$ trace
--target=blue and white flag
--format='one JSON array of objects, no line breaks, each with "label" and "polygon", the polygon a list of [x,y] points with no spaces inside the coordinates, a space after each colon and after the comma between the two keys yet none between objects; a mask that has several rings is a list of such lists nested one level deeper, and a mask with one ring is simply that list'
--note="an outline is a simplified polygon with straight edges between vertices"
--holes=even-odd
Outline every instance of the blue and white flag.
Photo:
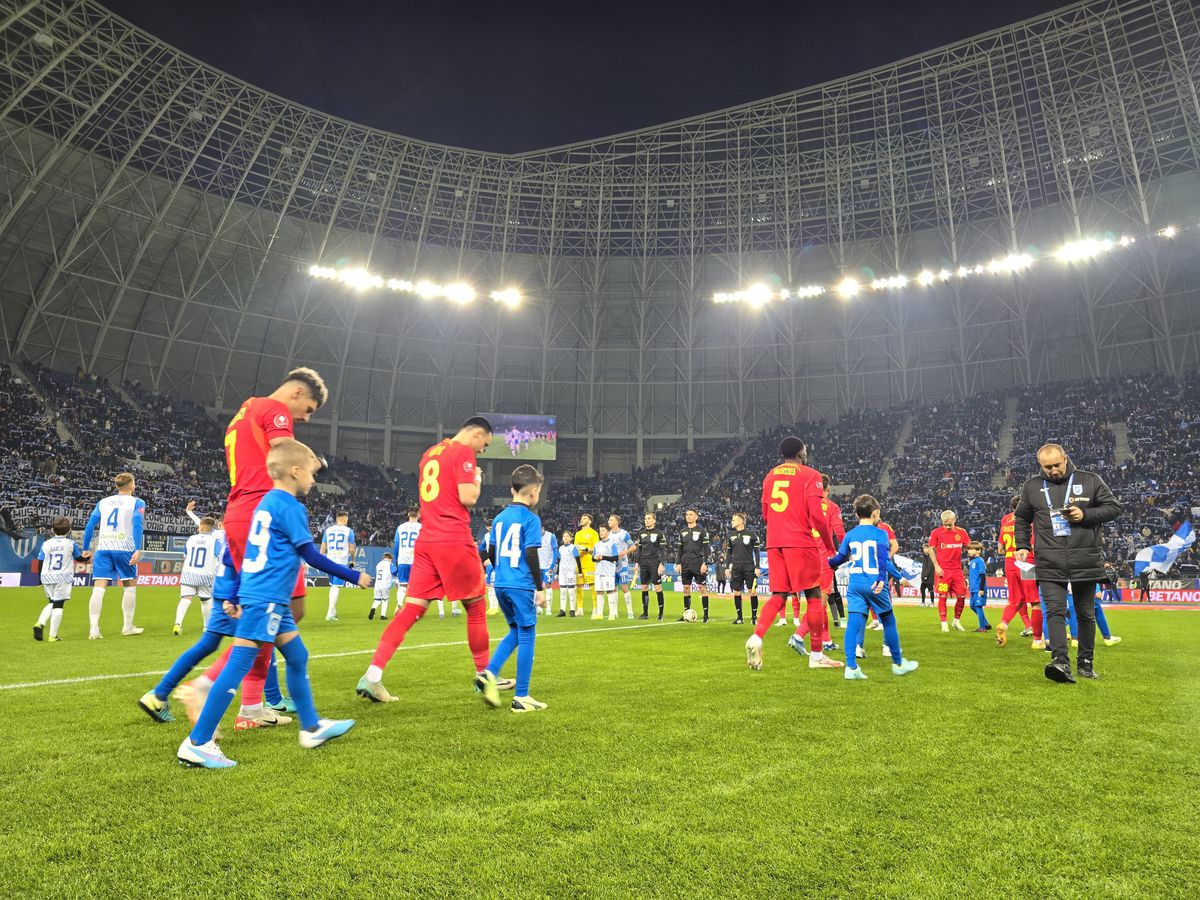
[{"label": "blue and white flag", "polygon": [[903,574],[903,581],[911,585],[919,588],[921,579],[923,564],[903,555],[897,554],[891,558],[896,566]]},{"label": "blue and white flag", "polygon": [[1135,576],[1139,576],[1148,570],[1166,574],[1180,554],[1195,542],[1196,534],[1190,522],[1184,521],[1167,543],[1146,547],[1137,553],[1133,571]]}]

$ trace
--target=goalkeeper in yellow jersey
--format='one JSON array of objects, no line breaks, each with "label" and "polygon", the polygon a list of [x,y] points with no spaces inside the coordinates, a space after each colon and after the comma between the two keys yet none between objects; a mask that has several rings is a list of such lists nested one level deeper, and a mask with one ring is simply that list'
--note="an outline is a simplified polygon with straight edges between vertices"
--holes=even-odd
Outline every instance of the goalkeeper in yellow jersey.
[{"label": "goalkeeper in yellow jersey", "polygon": [[[592,528],[592,517],[586,513],[581,516],[578,530],[575,535],[574,544],[579,551],[579,564],[580,562],[578,608],[581,615],[586,607],[584,594],[586,590],[594,585],[595,563],[591,552],[600,538],[598,532]],[[603,619],[596,593],[593,588],[593,606],[592,619]]]}]

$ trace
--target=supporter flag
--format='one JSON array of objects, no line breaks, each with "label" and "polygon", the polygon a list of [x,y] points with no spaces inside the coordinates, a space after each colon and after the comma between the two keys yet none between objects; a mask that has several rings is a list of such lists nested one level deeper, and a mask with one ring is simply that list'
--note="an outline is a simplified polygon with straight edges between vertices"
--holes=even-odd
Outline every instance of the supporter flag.
[{"label": "supporter flag", "polygon": [[891,558],[896,566],[903,574],[903,581],[919,589],[922,570],[922,563],[916,561],[906,556],[897,554]]},{"label": "supporter flag", "polygon": [[1195,542],[1196,534],[1190,522],[1184,521],[1177,529],[1174,534],[1165,544],[1153,545],[1138,552],[1134,566],[1134,575],[1139,576],[1148,570],[1161,573],[1167,573],[1181,552],[1188,548]]}]

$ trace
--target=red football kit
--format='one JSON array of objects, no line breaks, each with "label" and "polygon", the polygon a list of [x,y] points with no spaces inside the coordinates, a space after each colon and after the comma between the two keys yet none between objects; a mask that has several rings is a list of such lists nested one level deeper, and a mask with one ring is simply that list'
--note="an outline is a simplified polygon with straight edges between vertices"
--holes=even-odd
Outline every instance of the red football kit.
[{"label": "red football kit", "polygon": [[[830,536],[835,548],[839,546],[845,535],[844,523],[839,505],[831,499],[827,499],[822,503],[825,509],[828,528],[827,532]],[[826,563],[822,567],[821,589],[826,596],[833,592],[834,584],[834,572]]]},{"label": "red football kit", "polygon": [[[1008,601],[1002,615],[1002,624],[1007,625],[1018,613],[1026,627],[1031,625],[1026,605],[1030,603],[1037,611],[1040,620],[1040,599],[1036,581],[1023,579],[1016,565],[1015,528],[1015,514],[1011,512],[1001,518],[999,533],[999,542],[1004,555],[1006,584],[1008,589]],[[1028,558],[1029,563],[1035,563],[1032,552]],[[1040,626],[1036,638],[1040,639]]]},{"label": "red football kit", "polygon": [[970,541],[968,533],[959,526],[950,527],[940,526],[931,533],[928,543],[933,550],[937,564],[942,570],[942,574],[936,576],[935,591],[938,597],[939,613],[942,623],[946,622],[947,608],[947,595],[952,594],[956,597],[955,610],[955,619],[960,618],[964,607],[967,594],[967,588],[962,569],[962,555]]}]

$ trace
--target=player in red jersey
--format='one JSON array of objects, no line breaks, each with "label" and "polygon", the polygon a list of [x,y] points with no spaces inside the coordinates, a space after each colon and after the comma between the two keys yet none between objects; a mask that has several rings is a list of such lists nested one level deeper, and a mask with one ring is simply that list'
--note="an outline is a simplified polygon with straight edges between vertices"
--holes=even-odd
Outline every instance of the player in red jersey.
[{"label": "player in red jersey", "polygon": [[[489,638],[487,629],[484,573],[480,556],[470,528],[470,511],[480,498],[481,476],[475,457],[490,444],[493,429],[487,419],[478,416],[467,419],[454,437],[443,441],[426,450],[418,466],[421,531],[414,545],[414,557],[403,607],[395,613],[381,637],[367,671],[356,687],[358,695],[379,703],[397,700],[381,684],[383,671],[411,627],[424,615],[432,600],[461,601],[466,611],[468,643],[478,673],[486,669],[489,659]],[[511,681],[504,681],[501,686],[511,686]]]},{"label": "player in red jersey", "polygon": [[939,613],[943,633],[950,630],[947,620],[947,597],[952,592],[956,598],[953,622],[954,630],[965,631],[960,621],[967,595],[967,588],[962,569],[962,554],[971,540],[966,530],[956,525],[956,514],[950,510],[944,510],[941,515],[942,526],[933,530],[929,539],[929,552],[934,560]]},{"label": "player in red jersey", "polygon": [[[307,422],[315,411],[328,400],[328,389],[319,374],[309,368],[297,368],[287,374],[284,383],[267,397],[253,397],[244,402],[227,426],[224,443],[231,486],[224,515],[226,536],[231,557],[239,570],[243,560],[252,517],[262,497],[273,488],[273,482],[266,468],[267,453],[276,443],[294,438],[293,424]],[[235,728],[242,729],[277,724],[279,717],[262,706],[264,687],[273,654],[273,645],[265,643],[242,685],[242,706],[235,721]],[[193,721],[203,707],[208,690],[222,671],[233,647],[232,643],[204,674],[190,683],[191,690],[186,697],[189,716]],[[292,609],[297,620],[303,615],[303,604],[295,602],[307,593],[301,565],[293,595]]]},{"label": "player in red jersey", "polygon": [[807,451],[802,439],[790,435],[779,444],[783,463],[770,470],[764,478],[762,496],[762,514],[765,522],[771,596],[764,606],[754,633],[746,642],[747,662],[752,669],[762,669],[762,638],[782,609],[789,594],[805,595],[807,602],[806,615],[810,631],[809,668],[842,668],[844,663],[826,657],[822,650],[825,619],[825,607],[820,588],[825,559],[836,551],[830,533],[820,473],[806,465]]},{"label": "player in red jersey", "polygon": [[[1019,615],[1025,627],[1022,636],[1033,635],[1035,643],[1042,641],[1042,613],[1036,580],[1023,579],[1016,565],[1015,519],[1014,512],[1019,501],[1019,496],[1013,496],[1011,502],[1012,510],[1001,519],[999,534],[999,545],[1004,557],[1004,569],[1008,593],[1008,601],[1002,614],[1002,619],[997,628],[996,640],[999,646],[1006,646],[1008,625],[1015,616]],[[1033,619],[1031,631],[1030,609]],[[1031,557],[1027,562],[1034,563]]]},{"label": "player in red jersey", "polygon": [[[828,531],[836,548],[845,535],[845,530],[840,507],[830,499],[828,491],[829,479],[827,475],[822,474],[822,508]],[[820,587],[824,598],[833,610],[835,621],[840,621],[832,596],[835,588],[834,570],[825,565],[821,567],[821,576]],[[811,628],[807,616],[799,621],[793,635],[787,644],[802,655],[808,655],[803,642],[805,637],[810,633]],[[832,641],[830,629],[830,619],[823,607],[823,626],[821,638],[821,650],[836,650],[840,648]]]}]

